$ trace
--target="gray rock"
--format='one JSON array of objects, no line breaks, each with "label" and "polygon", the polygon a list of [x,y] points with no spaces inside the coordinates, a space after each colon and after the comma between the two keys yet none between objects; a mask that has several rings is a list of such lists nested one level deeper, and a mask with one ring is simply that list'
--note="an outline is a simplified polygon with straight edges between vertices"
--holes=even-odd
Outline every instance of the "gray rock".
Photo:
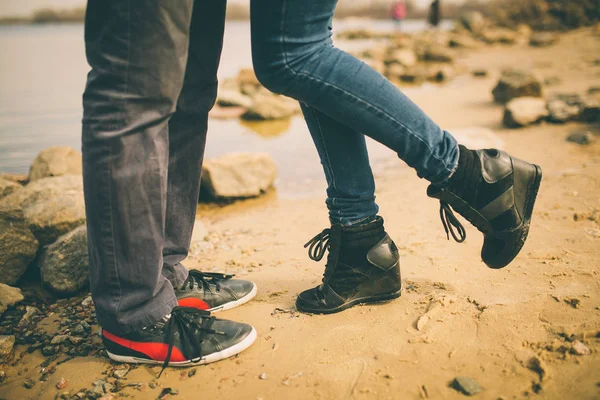
[{"label": "gray rock", "polygon": [[473,33],[477,33],[481,31],[486,25],[486,21],[482,13],[475,11],[465,12],[459,19],[460,24],[468,30]]},{"label": "gray rock", "polygon": [[41,244],[46,245],[54,242],[57,238],[85,223],[85,208],[83,194],[82,176],[66,175],[64,176],[39,179],[29,184],[22,189],[0,200],[0,213],[16,213],[22,210],[26,223]]},{"label": "gray rock", "polygon": [[0,335],[0,363],[5,363],[9,362],[12,358],[14,350],[15,337],[11,335],[10,336]]},{"label": "gray rock", "polygon": [[16,182],[9,180],[1,178],[0,179],[0,198],[1,198],[5,197],[22,188],[22,187],[23,186]]},{"label": "gray rock", "polygon": [[87,233],[85,225],[78,228],[62,236],[54,243],[49,246],[45,249],[39,262],[42,281],[44,285],[53,291],[60,294],[71,294],[76,292],[83,288],[88,282],[88,260]]},{"label": "gray rock", "polygon": [[594,98],[590,97],[584,98],[582,103],[581,112],[579,116],[579,121],[589,123],[600,122],[600,101]]},{"label": "gray rock", "polygon": [[559,39],[559,35],[549,32],[538,32],[532,34],[530,38],[529,44],[534,47],[547,47],[557,43]]},{"label": "gray rock", "polygon": [[564,123],[576,119],[580,113],[580,107],[574,105],[570,105],[566,102],[560,99],[548,100],[547,107],[549,114],[548,120],[555,123]]},{"label": "gray rock", "polygon": [[449,40],[448,45],[455,48],[473,49],[477,49],[482,47],[482,43],[474,38],[470,35],[464,34],[453,34]]},{"label": "gray rock", "polygon": [[481,32],[480,37],[485,43],[490,44],[515,44],[519,38],[519,34],[517,32],[504,28],[495,28],[493,29],[488,29]]},{"label": "gray rock", "polygon": [[14,285],[24,273],[29,265],[34,259],[37,253],[39,247],[39,243],[29,228],[28,225],[18,210],[6,212],[0,211],[0,252],[2,255],[0,258],[0,283]]},{"label": "gray rock", "polygon": [[2,179],[10,181],[17,183],[21,185],[24,185],[28,183],[28,175],[12,173],[2,173],[4,174],[0,174],[0,179]]},{"label": "gray rock", "polygon": [[542,97],[542,83],[540,79],[531,72],[514,69],[510,69],[502,72],[501,78],[496,86],[493,90],[492,93],[496,102],[501,103],[506,103],[511,100],[518,97]]},{"label": "gray rock", "polygon": [[233,153],[211,160],[206,161],[203,167],[201,184],[203,188],[209,192],[213,197],[222,199],[231,198],[245,198],[258,196],[273,185],[277,172],[276,164],[269,154],[262,153]]},{"label": "gray rock", "polygon": [[13,305],[23,300],[24,297],[20,289],[6,285],[7,284],[0,283],[0,317],[8,307]]},{"label": "gray rock", "polygon": [[69,335],[57,335],[53,337],[50,343],[52,345],[58,345],[62,344],[67,341],[69,341],[70,337]]},{"label": "gray rock", "polygon": [[579,132],[576,132],[571,134],[567,137],[567,141],[575,143],[583,146],[588,145],[596,140],[595,136],[590,132],[588,131],[583,131]]},{"label": "gray rock", "polygon": [[468,396],[472,396],[479,393],[483,391],[483,388],[472,378],[465,376],[457,376],[453,381],[451,385],[454,389]]},{"label": "gray rock", "polygon": [[243,119],[250,120],[269,120],[287,118],[295,114],[299,111],[299,106],[296,101],[286,97],[264,92],[264,91],[258,94],[254,97],[254,101],[252,105],[242,117]]},{"label": "gray rock", "polygon": [[488,75],[488,71],[484,69],[476,69],[472,71],[472,75],[475,77],[487,77]]},{"label": "gray rock", "polygon": [[409,49],[398,49],[391,52],[384,62],[388,65],[398,64],[405,67],[411,67],[417,64],[418,59],[416,54],[413,50]]},{"label": "gray rock", "polygon": [[454,56],[451,50],[442,46],[436,45],[432,45],[427,47],[424,52],[422,57],[424,61],[450,63],[454,61]]},{"label": "gray rock", "polygon": [[508,104],[506,104],[503,121],[504,125],[510,128],[518,128],[536,123],[542,120],[548,116],[548,112],[545,101],[543,99],[532,97],[520,97],[510,101]]},{"label": "gray rock", "polygon": [[46,177],[61,176],[69,174],[77,175],[81,175],[82,171],[82,157],[81,153],[69,147],[51,147],[40,152],[34,160],[29,173],[29,182]]},{"label": "gray rock", "polygon": [[35,307],[31,306],[27,306],[25,307],[26,311],[17,325],[20,327],[24,327],[30,325],[39,314],[40,316],[40,310]]},{"label": "gray rock", "polygon": [[576,355],[589,355],[591,354],[591,350],[585,344],[578,340],[577,340],[572,344],[571,349],[571,353],[572,353]]},{"label": "gray rock", "polygon": [[252,99],[250,97],[238,92],[239,91],[228,89],[219,89],[217,101],[217,105],[224,107],[242,107],[247,108],[251,107],[252,103]]}]

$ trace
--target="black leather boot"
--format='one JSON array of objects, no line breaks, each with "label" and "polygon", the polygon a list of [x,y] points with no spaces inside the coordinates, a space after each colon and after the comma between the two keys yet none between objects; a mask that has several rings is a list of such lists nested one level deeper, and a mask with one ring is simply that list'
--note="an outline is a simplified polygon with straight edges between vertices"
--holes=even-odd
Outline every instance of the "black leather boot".
[{"label": "black leather boot", "polygon": [[398,250],[395,244],[385,232],[382,217],[377,217],[375,221],[362,225],[348,227],[336,225],[324,230],[305,245],[309,250],[309,258],[319,262],[327,250],[329,251],[323,280],[321,286],[302,292],[298,297],[296,303],[297,309],[304,312],[322,314],[335,313],[361,303],[370,303],[393,299],[401,296],[401,279]]},{"label": "black leather boot", "polygon": [[484,242],[481,254],[482,260],[491,268],[502,268],[509,264],[518,254],[526,241],[535,202],[542,177],[542,169],[538,166],[512,157],[503,151],[492,149],[472,151],[461,146],[461,158],[469,159],[469,167],[463,167],[460,178],[451,181],[447,187],[429,186],[427,192],[428,196],[441,200],[440,216],[448,237],[452,235],[457,242],[463,242],[466,238],[465,230],[453,213],[452,208],[469,221],[484,234]]}]

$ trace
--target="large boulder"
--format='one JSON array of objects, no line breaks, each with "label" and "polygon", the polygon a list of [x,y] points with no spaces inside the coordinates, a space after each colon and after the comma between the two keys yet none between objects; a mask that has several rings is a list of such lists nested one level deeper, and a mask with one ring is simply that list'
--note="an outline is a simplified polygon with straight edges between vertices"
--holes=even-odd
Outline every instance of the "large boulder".
[{"label": "large boulder", "polygon": [[23,294],[22,294],[20,289],[6,285],[7,284],[0,283],[0,317],[8,307],[13,305],[23,300],[24,298]]},{"label": "large boulder", "polygon": [[269,120],[287,118],[295,114],[299,111],[299,106],[296,101],[287,97],[262,91],[254,97],[254,101],[252,105],[242,117],[243,119],[252,120]]},{"label": "large boulder", "polygon": [[6,212],[0,211],[0,283],[4,283],[10,285],[14,285],[25,272],[28,266],[34,259],[39,248],[39,244],[19,210],[11,210]]},{"label": "large boulder", "polygon": [[9,213],[14,213],[21,210],[27,224],[42,246],[54,242],[57,238],[85,223],[85,211],[82,176],[66,175],[64,176],[39,179],[10,195],[0,200],[0,210]]},{"label": "large boulder", "polygon": [[86,227],[82,226],[60,237],[57,241],[46,248],[41,256],[39,264],[41,273],[41,277],[43,284],[54,292],[62,295],[66,295],[74,293],[80,290],[88,284],[88,258],[87,235]]},{"label": "large boulder", "polygon": [[536,75],[531,72],[515,69],[509,69],[503,71],[498,83],[492,92],[495,101],[499,103],[506,103],[514,98],[521,97],[542,97],[542,82]]},{"label": "large boulder", "polygon": [[560,36],[551,32],[538,32],[532,34],[529,41],[530,46],[537,47],[548,47],[558,42]]},{"label": "large boulder", "polygon": [[80,152],[68,147],[51,147],[40,152],[34,160],[29,173],[29,180],[30,182],[41,178],[66,175],[70,174],[75,175],[82,175],[82,156]]},{"label": "large boulder", "polygon": [[9,180],[1,178],[0,179],[0,198],[1,198],[5,197],[22,188],[22,185],[16,182]]},{"label": "large boulder", "polygon": [[246,198],[258,196],[272,186],[277,174],[277,167],[270,155],[263,153],[233,153],[214,159],[206,161],[203,167],[201,183],[203,188],[213,197],[219,199],[242,198]]},{"label": "large boulder", "polygon": [[462,26],[468,30],[473,33],[479,33],[487,25],[486,20],[482,13],[475,11],[470,11],[465,13],[460,17],[459,21]]},{"label": "large boulder", "polygon": [[539,122],[548,116],[548,112],[545,101],[543,99],[532,97],[522,97],[511,100],[506,106],[503,121],[506,127],[513,128],[522,127]]}]

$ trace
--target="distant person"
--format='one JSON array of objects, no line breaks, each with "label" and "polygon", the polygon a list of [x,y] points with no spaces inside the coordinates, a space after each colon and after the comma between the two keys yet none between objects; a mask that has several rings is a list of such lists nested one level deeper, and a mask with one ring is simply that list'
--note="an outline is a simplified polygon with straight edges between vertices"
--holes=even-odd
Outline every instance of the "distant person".
[{"label": "distant person", "polygon": [[[83,99],[83,159],[91,290],[108,357],[119,362],[189,366],[217,361],[245,350],[257,337],[251,325],[214,318],[208,312],[232,308],[250,300],[256,292],[255,284],[225,275],[188,271],[182,264],[188,253],[197,202],[209,111],[217,99],[217,74],[224,29],[226,1],[162,0],[88,0],[85,33],[87,58],[91,66]],[[517,256],[525,242],[541,178],[541,168],[496,149],[472,150],[459,144],[385,77],[349,54],[333,46],[330,25],[338,0],[251,0],[252,57],[257,78],[268,90],[298,99],[325,172],[330,225],[307,243],[310,258],[317,261],[328,255],[322,283],[297,295],[296,309],[309,313],[334,313],[362,303],[394,299],[401,295],[400,261],[398,248],[387,234],[375,200],[375,184],[364,137],[369,136],[390,148],[430,184],[425,194],[440,201],[440,216],[446,233],[460,243],[466,239],[465,229],[452,210],[461,214],[484,234],[481,258],[490,268],[503,268]],[[293,221],[285,221],[283,229],[294,231]],[[412,212],[424,212],[421,203],[415,203]],[[259,346],[254,357],[264,356],[264,346]],[[306,211],[305,219],[318,219]]]},{"label": "distant person", "polygon": [[395,22],[397,30],[400,27],[401,23],[406,17],[407,11],[406,7],[406,3],[403,1],[399,1],[391,5],[391,6],[390,12],[392,20]]},{"label": "distant person", "polygon": [[429,22],[430,24],[433,28],[437,28],[441,20],[440,0],[434,0],[431,4],[430,8],[429,17]]}]

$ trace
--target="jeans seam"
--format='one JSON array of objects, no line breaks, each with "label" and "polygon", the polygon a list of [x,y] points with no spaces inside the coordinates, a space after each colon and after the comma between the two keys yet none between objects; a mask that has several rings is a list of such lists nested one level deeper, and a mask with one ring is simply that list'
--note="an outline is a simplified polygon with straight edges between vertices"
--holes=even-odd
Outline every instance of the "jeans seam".
[{"label": "jeans seam", "polygon": [[332,183],[335,190],[339,193],[337,186],[334,172],[331,166],[332,164],[327,148],[324,137],[323,131],[318,115],[316,111],[313,107],[310,107],[311,111],[312,111],[318,126],[320,136],[323,148],[325,152],[326,159],[328,164],[327,167],[331,175]]},{"label": "jeans seam", "polygon": [[[115,249],[116,248],[115,239],[113,208],[112,186],[109,181],[110,214],[111,233],[113,256],[113,266],[117,275],[118,291],[119,291],[117,304],[115,310],[115,314],[118,322],[120,309],[122,302],[122,290],[120,282],[119,269],[117,266],[117,261]],[[131,0],[128,0],[127,5],[128,18],[127,27],[127,60],[125,72],[125,79],[122,96],[122,109],[125,110],[126,97],[125,95],[129,86],[129,72],[131,60]],[[112,176],[112,167],[114,142],[110,144],[109,171],[110,176]],[[125,111],[123,111],[123,121],[128,119]]]},{"label": "jeans seam", "polygon": [[433,158],[441,162],[446,170],[450,171],[446,163],[435,155],[429,145],[410,129],[383,110],[380,109],[374,105],[354,95],[335,85],[321,80],[301,71],[297,71],[292,68],[287,58],[287,54],[284,50],[285,39],[284,30],[286,6],[287,1],[284,0],[282,4],[282,19],[280,31],[281,31],[280,50],[283,56],[284,66],[295,75],[305,76],[308,80],[313,80],[325,86],[328,86],[338,90],[343,94],[360,102],[378,112],[394,123],[395,123],[425,145],[430,152]]}]

